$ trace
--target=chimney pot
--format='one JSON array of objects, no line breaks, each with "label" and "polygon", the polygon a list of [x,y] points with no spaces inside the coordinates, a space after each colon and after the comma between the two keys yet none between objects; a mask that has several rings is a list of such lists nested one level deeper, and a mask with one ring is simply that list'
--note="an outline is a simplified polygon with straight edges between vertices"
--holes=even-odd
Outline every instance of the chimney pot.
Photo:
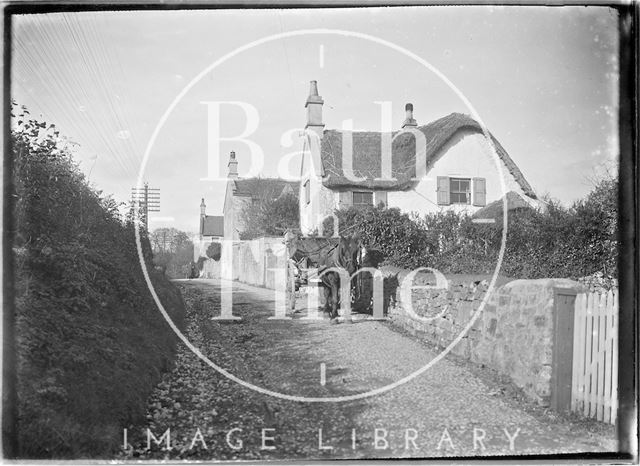
[{"label": "chimney pot", "polygon": [[230,154],[230,158],[228,164],[228,178],[235,179],[239,178],[238,177],[238,173],[237,169],[238,163],[236,159],[236,156],[235,151],[231,151]]},{"label": "chimney pot", "polygon": [[317,81],[313,80],[310,83],[310,88],[309,95],[306,101],[305,108],[307,108],[307,123],[304,129],[311,128],[318,132],[321,137],[324,124],[322,121],[322,109],[324,101],[318,93]]},{"label": "chimney pot", "polygon": [[312,80],[311,82],[310,80],[310,91],[309,96],[318,96],[317,82],[316,80]]},{"label": "chimney pot", "polygon": [[413,104],[408,102],[405,106],[405,108],[406,116],[401,128],[410,127],[417,127],[417,122],[413,117]]}]

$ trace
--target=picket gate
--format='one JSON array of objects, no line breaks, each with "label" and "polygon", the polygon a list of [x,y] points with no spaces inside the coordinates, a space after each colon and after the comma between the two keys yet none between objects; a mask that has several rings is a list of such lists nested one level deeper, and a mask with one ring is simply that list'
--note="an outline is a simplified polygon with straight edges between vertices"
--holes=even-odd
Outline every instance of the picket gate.
[{"label": "picket gate", "polygon": [[577,295],[575,305],[575,316],[571,404],[571,410],[603,422],[614,424],[617,416],[618,398],[617,394],[618,380],[618,290],[611,290],[605,293],[581,293]]}]

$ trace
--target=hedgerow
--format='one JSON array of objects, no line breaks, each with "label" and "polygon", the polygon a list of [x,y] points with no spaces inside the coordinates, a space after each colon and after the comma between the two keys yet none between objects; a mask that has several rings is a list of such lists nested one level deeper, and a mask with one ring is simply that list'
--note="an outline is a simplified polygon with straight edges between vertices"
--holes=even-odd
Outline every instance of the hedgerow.
[{"label": "hedgerow", "polygon": [[[116,450],[122,439],[122,429],[144,419],[147,396],[171,364],[177,340],[153,303],[142,274],[135,243],[133,222],[120,219],[117,203],[89,186],[53,126],[31,119],[25,108],[14,110],[14,128],[11,133],[14,192],[12,196],[15,305],[15,340],[17,419],[16,427],[17,451],[13,453],[20,458],[61,458],[98,457]],[[179,292],[162,274],[154,272],[149,241],[143,232],[142,243],[145,261],[155,287],[167,310],[178,325],[183,326],[184,308]]]},{"label": "hedgerow", "polygon": [[[617,277],[617,181],[610,177],[599,181],[587,196],[567,208],[549,199],[544,200],[545,207],[540,209],[522,208],[508,212],[507,239],[500,273],[509,277],[530,279],[558,277],[575,279],[596,274],[612,278]],[[422,266],[435,268],[444,273],[483,274],[493,273],[497,263],[502,240],[503,220],[501,212],[493,225],[474,223],[468,214],[445,211],[425,215],[421,218],[401,212],[397,209],[375,207],[351,208],[336,211],[340,232],[344,234],[359,232],[366,246],[381,252],[386,264],[412,269]],[[324,225],[326,234],[333,234],[332,218],[328,217]]]},{"label": "hedgerow", "polygon": [[[433,235],[423,228],[421,224],[409,215],[394,208],[387,209],[378,207],[370,207],[358,208],[352,207],[336,211],[341,234],[348,234],[359,233],[365,245],[380,252],[389,264],[412,268],[417,267],[426,262],[433,253],[434,249]],[[333,220],[330,216],[323,225],[325,235],[333,235]]]}]

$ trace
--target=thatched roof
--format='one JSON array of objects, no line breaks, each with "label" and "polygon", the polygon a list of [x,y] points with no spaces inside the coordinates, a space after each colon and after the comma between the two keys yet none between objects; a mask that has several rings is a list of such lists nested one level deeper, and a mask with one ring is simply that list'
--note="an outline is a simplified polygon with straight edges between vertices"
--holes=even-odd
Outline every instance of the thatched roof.
[{"label": "thatched roof", "polygon": [[[475,212],[472,217],[480,219],[496,219],[502,216],[503,210],[504,197],[489,204]],[[524,200],[519,194],[513,191],[508,191],[505,196],[507,201],[507,207],[508,211],[511,211],[519,209],[531,208],[531,205]]]},{"label": "thatched roof", "polygon": [[289,193],[298,196],[299,186],[299,182],[295,182],[274,178],[248,178],[246,179],[238,179],[234,180],[233,192],[235,196],[239,196],[250,197],[254,199],[271,198],[277,198],[284,193]]},{"label": "thatched roof", "polygon": [[[392,176],[396,180],[380,180],[381,174],[381,132],[353,132],[353,171],[355,176],[367,178],[362,181],[350,181],[344,174],[342,164],[342,130],[324,130],[321,145],[321,155],[324,172],[323,184],[330,189],[362,188],[388,190],[405,190],[412,189],[418,183],[411,180],[416,176],[415,161],[415,137],[409,133],[402,133],[392,142]],[[444,145],[460,132],[464,131],[483,134],[481,126],[470,116],[458,113],[454,113],[430,123],[416,128],[424,134],[426,139],[426,166],[429,171]],[[535,193],[519,169],[495,137],[491,135],[499,156],[527,196],[536,198]],[[394,137],[399,132],[393,132]]]},{"label": "thatched roof", "polygon": [[207,216],[201,217],[201,226],[200,231],[202,235],[207,236],[224,236],[224,216]]}]

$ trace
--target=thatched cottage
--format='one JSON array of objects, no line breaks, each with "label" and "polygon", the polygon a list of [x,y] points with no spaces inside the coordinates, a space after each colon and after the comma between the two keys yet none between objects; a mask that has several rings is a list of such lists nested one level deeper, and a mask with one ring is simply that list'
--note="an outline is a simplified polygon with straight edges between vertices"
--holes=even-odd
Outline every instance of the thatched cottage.
[{"label": "thatched cottage", "polygon": [[[496,148],[497,161],[479,123],[468,115],[454,113],[420,127],[413,116],[413,105],[406,104],[406,117],[399,130],[392,133],[350,131],[326,129],[322,119],[323,99],[319,96],[316,82],[312,81],[306,104],[307,118],[301,170],[300,195],[300,221],[303,234],[322,233],[322,221],[339,208],[362,205],[382,205],[420,214],[448,209],[473,213],[509,193],[509,198],[516,196],[528,205],[537,206],[536,194],[512,159],[494,136],[490,135]],[[504,179],[504,190],[500,178]]]}]

